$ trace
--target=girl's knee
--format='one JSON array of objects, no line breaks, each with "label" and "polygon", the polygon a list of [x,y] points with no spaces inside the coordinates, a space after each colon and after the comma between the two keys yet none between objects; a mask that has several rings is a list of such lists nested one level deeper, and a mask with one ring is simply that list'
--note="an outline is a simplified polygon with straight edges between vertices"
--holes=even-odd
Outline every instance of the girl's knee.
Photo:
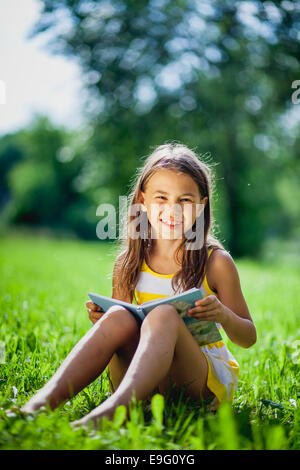
[{"label": "girl's knee", "polygon": [[149,312],[144,321],[144,322],[157,324],[163,326],[169,326],[174,323],[179,324],[181,320],[180,316],[177,311],[176,308],[169,304],[163,304],[165,305],[158,306]]},{"label": "girl's knee", "polygon": [[133,315],[124,307],[120,306],[113,306],[108,309],[101,319],[105,324],[108,323],[112,325],[116,330],[119,330],[123,333],[132,334],[137,334],[139,331],[139,326],[137,321]]}]

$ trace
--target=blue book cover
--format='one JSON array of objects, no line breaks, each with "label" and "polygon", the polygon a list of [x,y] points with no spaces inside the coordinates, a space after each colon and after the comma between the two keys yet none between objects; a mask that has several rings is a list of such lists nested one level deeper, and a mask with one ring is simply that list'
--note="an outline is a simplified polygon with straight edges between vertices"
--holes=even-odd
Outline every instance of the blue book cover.
[{"label": "blue book cover", "polygon": [[124,307],[128,310],[141,322],[145,319],[146,315],[154,308],[160,305],[167,304],[173,305],[200,346],[201,346],[222,340],[222,338],[215,322],[203,320],[199,320],[195,318],[187,317],[187,310],[195,306],[195,302],[203,297],[200,289],[195,287],[179,294],[149,301],[139,305],[133,304],[93,293],[88,293],[91,300],[96,304],[101,307],[105,313],[111,306],[120,305]]}]

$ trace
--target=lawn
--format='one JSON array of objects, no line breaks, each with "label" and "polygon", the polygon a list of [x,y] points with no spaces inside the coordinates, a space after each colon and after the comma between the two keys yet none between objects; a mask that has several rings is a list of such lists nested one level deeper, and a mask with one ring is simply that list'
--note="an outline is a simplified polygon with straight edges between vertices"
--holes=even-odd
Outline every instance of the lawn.
[{"label": "lawn", "polygon": [[249,349],[243,349],[224,339],[227,345],[240,364],[239,386],[232,406],[224,406],[215,414],[198,410],[193,402],[183,403],[181,395],[173,402],[158,395],[153,400],[151,410],[140,403],[131,406],[130,419],[125,421],[122,407],[115,415],[114,421],[105,420],[102,432],[89,429],[73,430],[69,423],[87,413],[110,395],[106,372],[92,384],[71,400],[53,412],[47,410],[36,417],[21,418],[18,414],[5,415],[5,411],[14,404],[21,405],[50,378],[72,347],[91,326],[85,306],[88,290],[111,296],[111,272],[117,246],[111,243],[52,239],[28,236],[12,236],[0,239],[0,342],[0,449],[188,449],[299,449],[300,414],[299,409],[299,344],[300,268],[296,263],[264,261],[259,263],[248,259],[236,260],[240,275],[242,288],[258,333],[257,343]]}]

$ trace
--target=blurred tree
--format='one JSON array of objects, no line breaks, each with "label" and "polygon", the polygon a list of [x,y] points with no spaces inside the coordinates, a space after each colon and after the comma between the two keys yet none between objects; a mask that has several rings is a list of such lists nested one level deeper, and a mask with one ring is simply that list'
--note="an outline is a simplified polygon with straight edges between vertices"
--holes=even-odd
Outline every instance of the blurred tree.
[{"label": "blurred tree", "polygon": [[[3,169],[2,177],[10,193],[10,198],[3,210],[3,216],[5,220],[16,224],[30,224],[37,227],[48,226],[70,232],[75,232],[80,236],[91,238],[95,235],[96,216],[91,219],[91,200],[89,200],[88,195],[82,194],[80,187],[76,184],[76,180],[84,165],[84,157],[85,147],[83,135],[76,134],[54,126],[47,117],[37,115],[26,129],[10,135],[9,140],[14,143],[15,148],[7,143],[8,137],[0,139],[0,164]],[[79,137],[83,140],[81,144]],[[1,194],[5,194],[2,189]]]},{"label": "blurred tree", "polygon": [[7,204],[11,196],[11,192],[8,181],[7,177],[12,167],[24,157],[22,148],[18,143],[15,135],[11,134],[7,134],[0,139],[0,211]]},{"label": "blurred tree", "polygon": [[[299,37],[300,8],[297,1],[255,1],[143,0],[139,2],[128,0],[42,0],[43,7],[40,18],[33,30],[31,36],[47,31],[53,35],[49,45],[54,53],[70,55],[80,62],[89,94],[82,107],[94,129],[90,142],[90,148],[76,180],[82,194],[94,201],[95,207],[101,202],[118,203],[118,196],[125,193],[141,156],[149,152],[150,147],[168,141],[180,140],[200,152],[210,152],[213,161],[217,161],[217,191],[215,199],[216,213],[221,229],[221,237],[233,255],[259,255],[263,241],[267,234],[288,232],[288,224],[279,224],[290,218],[278,188],[286,167],[285,150],[293,157],[297,148],[279,118],[291,108],[291,84],[298,77],[300,52]],[[47,180],[51,181],[50,167]]]}]

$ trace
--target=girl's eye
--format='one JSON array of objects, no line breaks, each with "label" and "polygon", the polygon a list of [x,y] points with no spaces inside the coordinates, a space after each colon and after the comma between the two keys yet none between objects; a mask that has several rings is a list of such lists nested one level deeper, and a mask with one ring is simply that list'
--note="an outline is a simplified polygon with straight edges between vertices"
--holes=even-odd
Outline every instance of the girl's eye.
[{"label": "girl's eye", "polygon": [[[181,199],[181,201],[185,201],[192,202],[192,201],[186,198],[182,198],[184,199]],[[165,199],[165,197],[163,196],[159,196],[155,198],[161,199]]]}]

